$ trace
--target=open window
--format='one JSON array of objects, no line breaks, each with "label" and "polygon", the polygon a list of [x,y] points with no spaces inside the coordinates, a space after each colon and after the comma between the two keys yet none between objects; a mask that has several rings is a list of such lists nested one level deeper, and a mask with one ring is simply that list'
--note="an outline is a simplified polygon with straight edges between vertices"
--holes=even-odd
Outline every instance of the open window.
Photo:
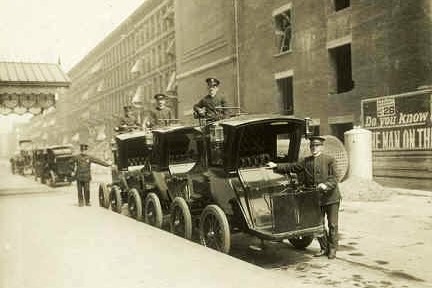
[{"label": "open window", "polygon": [[293,115],[294,113],[293,100],[293,77],[288,77],[284,78],[281,78],[276,80],[277,85],[282,105],[282,109],[281,113],[285,115]]},{"label": "open window", "polygon": [[351,49],[351,44],[346,44],[344,45],[329,49],[330,62],[330,66],[333,73],[332,82],[330,86],[330,93],[343,93],[352,90],[354,87],[354,82],[352,78],[352,72]]},{"label": "open window", "polygon": [[275,30],[276,38],[276,46],[278,50],[278,53],[283,53],[292,50],[292,24],[291,9],[287,9],[280,13],[274,15]]},{"label": "open window", "polygon": [[350,7],[350,0],[334,0],[334,7],[335,11],[337,11]]}]

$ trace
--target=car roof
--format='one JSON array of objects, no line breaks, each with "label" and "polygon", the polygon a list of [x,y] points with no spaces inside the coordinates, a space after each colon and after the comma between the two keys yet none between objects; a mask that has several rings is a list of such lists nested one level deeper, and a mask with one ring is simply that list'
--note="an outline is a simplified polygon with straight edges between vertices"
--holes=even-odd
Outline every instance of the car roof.
[{"label": "car roof", "polygon": [[197,132],[201,132],[201,127],[197,126],[166,126],[168,127],[157,128],[159,129],[155,129],[151,132],[159,134],[165,134],[172,133],[185,130],[194,130]]},{"label": "car roof", "polygon": [[126,132],[128,133],[123,133],[116,135],[116,139],[123,141],[126,140],[135,138],[139,138],[144,137],[149,134],[147,131],[141,130],[136,130],[138,131]]},{"label": "car roof", "polygon": [[72,145],[51,145],[53,146],[49,146],[46,148],[40,148],[41,150],[46,149],[61,149],[68,148],[72,148]]},{"label": "car roof", "polygon": [[256,114],[252,115],[243,115],[222,120],[215,122],[221,125],[236,127],[249,124],[256,124],[261,122],[264,123],[269,123],[281,121],[289,121],[294,122],[299,124],[304,123],[304,119],[294,116],[281,115],[273,114]]}]

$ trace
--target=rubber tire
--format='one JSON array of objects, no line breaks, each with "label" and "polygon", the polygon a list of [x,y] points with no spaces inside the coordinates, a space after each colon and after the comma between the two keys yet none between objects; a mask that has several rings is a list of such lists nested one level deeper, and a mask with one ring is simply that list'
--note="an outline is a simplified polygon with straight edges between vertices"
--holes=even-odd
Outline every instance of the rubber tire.
[{"label": "rubber tire", "polygon": [[109,191],[107,185],[104,183],[100,183],[98,191],[99,191],[99,206],[103,208],[109,208],[110,204]]},{"label": "rubber tire", "polygon": [[[176,197],[172,203],[171,202],[170,213],[170,232],[176,235],[184,238],[190,240],[192,237],[192,219],[189,207],[184,198],[180,197]],[[174,218],[175,216],[177,211],[180,212],[183,220],[183,224],[184,228],[182,229],[181,233],[176,232],[175,225],[176,219]],[[179,209],[180,211],[177,210]]]},{"label": "rubber tire", "polygon": [[310,245],[314,238],[313,236],[305,236],[301,237],[293,238],[288,239],[291,244],[297,249],[303,250],[304,249]]},{"label": "rubber tire", "polygon": [[121,213],[122,211],[122,203],[121,190],[117,185],[113,185],[115,186],[112,186],[110,194],[110,202],[111,210],[117,213]]},{"label": "rubber tire", "polygon": [[[161,204],[158,196],[154,193],[149,193],[146,197],[145,201],[144,214],[144,219],[145,223],[158,228],[161,228],[163,223],[163,214]],[[150,213],[149,208],[150,210],[151,204],[154,208],[154,214],[155,212],[154,220],[150,219]]]},{"label": "rubber tire", "polygon": [[[138,221],[143,221],[143,211],[142,200],[140,195],[137,189],[133,188],[129,191],[128,206],[129,212],[132,217],[133,218]],[[130,208],[134,206],[131,205],[133,200],[134,201],[136,212],[136,216],[132,215]]]},{"label": "rubber tire", "polygon": [[[205,207],[205,208],[201,214],[199,226],[200,237],[200,241],[203,246],[209,247],[223,253],[229,254],[231,243],[230,227],[226,216],[222,209],[218,206],[213,204]],[[208,244],[205,236],[208,232],[204,231],[206,222],[209,217],[213,217],[217,222],[220,227],[221,231],[221,235],[219,236],[221,243],[220,247],[216,247]]]}]

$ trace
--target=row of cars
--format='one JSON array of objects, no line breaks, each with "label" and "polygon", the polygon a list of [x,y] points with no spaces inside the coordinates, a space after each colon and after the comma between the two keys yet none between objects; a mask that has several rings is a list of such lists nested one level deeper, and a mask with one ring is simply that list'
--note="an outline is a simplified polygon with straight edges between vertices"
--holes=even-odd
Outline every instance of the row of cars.
[{"label": "row of cars", "polygon": [[47,184],[52,187],[65,184],[69,184],[74,180],[73,173],[74,165],[72,160],[73,156],[73,149],[72,145],[55,145],[47,147],[34,149],[35,148],[22,149],[10,159],[12,174],[29,175],[33,175],[36,180],[40,180],[42,184]]},{"label": "row of cars", "polygon": [[156,129],[150,132],[134,131],[117,135],[112,146],[114,164],[112,168],[112,182],[99,184],[99,206],[121,213],[123,205],[127,205],[130,215],[137,220],[145,222],[160,229],[165,221],[169,221],[170,232],[190,240],[194,232],[199,235],[200,242],[204,245],[224,253],[230,252],[232,233],[240,232],[249,233],[262,239],[278,241],[287,239],[297,248],[306,248],[315,237],[323,234],[323,226],[319,206],[319,194],[313,187],[305,187],[302,183],[302,175],[291,174],[281,175],[266,167],[267,161],[280,162],[294,162],[298,160],[301,140],[305,135],[308,127],[307,120],[288,116],[268,115],[256,116],[244,115],[214,122],[204,126],[175,126]]}]

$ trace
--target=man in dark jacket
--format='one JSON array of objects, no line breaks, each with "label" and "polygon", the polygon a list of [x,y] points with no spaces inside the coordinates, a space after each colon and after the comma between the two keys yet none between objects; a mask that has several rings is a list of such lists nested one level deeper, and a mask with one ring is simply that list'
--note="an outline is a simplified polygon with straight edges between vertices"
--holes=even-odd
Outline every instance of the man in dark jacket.
[{"label": "man in dark jacket", "polygon": [[203,118],[211,122],[216,121],[222,119],[226,117],[226,111],[222,108],[226,105],[225,100],[216,95],[219,89],[220,81],[215,78],[207,78],[206,80],[208,88],[208,94],[201,99],[198,103],[193,106],[193,109],[199,118]]},{"label": "man in dark jacket", "polygon": [[147,125],[149,128],[153,128],[166,126],[170,125],[172,120],[174,120],[173,113],[170,108],[166,106],[167,95],[166,95],[162,93],[158,93],[154,96],[155,102],[156,100],[156,105],[150,112],[150,113]]},{"label": "man in dark jacket", "polygon": [[78,204],[81,208],[84,204],[83,197],[83,191],[84,193],[85,206],[91,206],[90,201],[90,186],[89,188],[91,177],[91,163],[95,163],[106,167],[111,165],[104,161],[89,155],[85,152],[89,149],[87,144],[80,144],[80,154],[76,155],[73,160],[75,165],[75,174],[77,186],[78,194]]},{"label": "man in dark jacket", "polygon": [[323,219],[327,217],[328,228],[323,237],[318,238],[321,250],[315,256],[317,257],[327,255],[329,259],[335,258],[338,244],[338,213],[341,196],[339,191],[337,179],[335,175],[335,159],[328,155],[322,153],[324,138],[317,136],[310,137],[310,147],[312,155],[306,158],[301,162],[297,163],[277,164],[272,162],[268,163],[269,168],[274,168],[276,172],[289,172],[304,173],[304,177],[305,185],[316,188],[321,194],[320,199],[320,203]]}]

